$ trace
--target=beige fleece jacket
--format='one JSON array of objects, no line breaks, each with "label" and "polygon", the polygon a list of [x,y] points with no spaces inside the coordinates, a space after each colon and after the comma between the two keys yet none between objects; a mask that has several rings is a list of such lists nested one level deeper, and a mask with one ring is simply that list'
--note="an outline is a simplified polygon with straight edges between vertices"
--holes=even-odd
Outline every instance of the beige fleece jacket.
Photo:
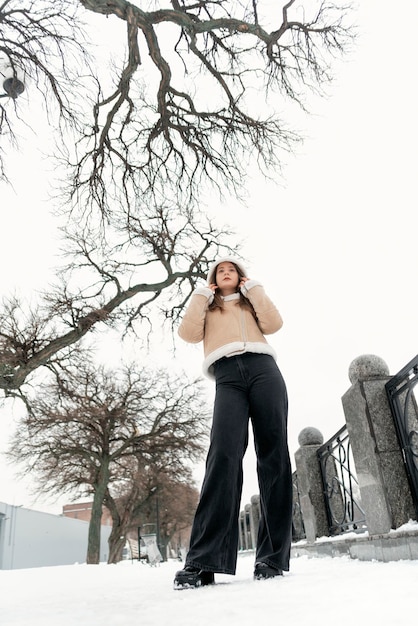
[{"label": "beige fleece jacket", "polygon": [[279,312],[258,281],[248,280],[241,290],[253,306],[257,317],[257,321],[250,311],[239,306],[239,294],[234,294],[224,299],[224,309],[207,310],[213,298],[213,292],[207,287],[200,287],[195,290],[178,330],[179,336],[187,342],[197,343],[203,340],[205,358],[203,365],[203,371],[209,378],[213,376],[213,364],[221,358],[249,352],[268,354],[276,358],[275,352],[263,335],[277,332],[283,326],[283,320]]}]

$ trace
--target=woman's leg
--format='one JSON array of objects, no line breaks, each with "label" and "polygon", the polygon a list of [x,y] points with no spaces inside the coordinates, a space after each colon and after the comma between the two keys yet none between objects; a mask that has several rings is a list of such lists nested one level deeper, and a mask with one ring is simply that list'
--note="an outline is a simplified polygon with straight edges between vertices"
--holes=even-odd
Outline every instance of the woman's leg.
[{"label": "woman's leg", "polygon": [[288,404],[286,387],[282,376],[273,358],[260,355],[252,355],[249,378],[250,408],[257,459],[257,466],[260,494],[261,517],[259,527],[256,556],[256,561],[261,561],[275,568],[287,571],[289,566],[292,520],[292,477],[287,438],[287,420]]},{"label": "woman's leg", "polygon": [[246,386],[242,380],[234,357],[229,359],[224,359],[216,365],[216,392],[210,448],[207,456],[205,476],[191,534],[190,547],[186,560],[186,564],[208,571],[235,574],[238,546],[238,522],[243,479],[242,470],[242,462],[248,441],[248,426],[249,412]]}]

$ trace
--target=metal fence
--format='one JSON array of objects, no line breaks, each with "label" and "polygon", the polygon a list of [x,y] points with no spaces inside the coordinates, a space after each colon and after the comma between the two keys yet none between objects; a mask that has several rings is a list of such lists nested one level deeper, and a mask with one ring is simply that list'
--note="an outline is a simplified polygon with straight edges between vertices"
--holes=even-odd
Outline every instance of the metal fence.
[{"label": "metal fence", "polygon": [[317,452],[321,470],[325,504],[330,534],[333,535],[349,531],[366,531],[365,514],[361,506],[360,492],[356,475],[347,428],[343,426],[336,434],[319,448]]},{"label": "metal fence", "polygon": [[417,515],[418,515],[418,421],[417,394],[418,389],[417,385],[418,381],[418,354],[414,359],[409,362],[399,373],[391,378],[386,384],[386,390],[404,460],[412,497]]}]

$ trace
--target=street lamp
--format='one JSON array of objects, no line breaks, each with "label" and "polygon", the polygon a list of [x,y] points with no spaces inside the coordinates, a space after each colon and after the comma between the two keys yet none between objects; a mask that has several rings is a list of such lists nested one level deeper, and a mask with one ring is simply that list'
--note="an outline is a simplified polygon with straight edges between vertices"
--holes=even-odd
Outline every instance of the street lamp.
[{"label": "street lamp", "polygon": [[12,97],[10,98],[15,99],[24,92],[25,87],[22,81],[16,76],[11,76],[13,77],[8,77],[3,80],[3,88],[5,93],[0,94],[0,98],[7,97]]},{"label": "street lamp", "polygon": [[14,99],[21,95],[25,89],[22,72],[14,64],[12,65],[9,60],[3,57],[0,61],[0,82],[5,93],[0,93],[0,98],[8,97]]}]

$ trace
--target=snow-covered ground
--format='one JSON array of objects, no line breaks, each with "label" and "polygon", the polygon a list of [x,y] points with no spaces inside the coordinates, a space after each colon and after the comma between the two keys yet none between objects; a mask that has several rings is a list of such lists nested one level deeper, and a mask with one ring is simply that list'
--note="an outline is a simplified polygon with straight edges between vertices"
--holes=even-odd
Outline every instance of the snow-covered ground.
[{"label": "snow-covered ground", "polygon": [[19,570],[0,571],[0,625],[5,626],[68,626],[122,625],[155,626],[225,626],[278,624],[289,626],[325,623],[333,623],[343,626],[358,624],[400,625],[413,622],[417,604],[416,597],[418,574],[418,561],[378,562],[361,562],[344,557],[336,558],[314,558],[300,557],[291,559],[291,571],[283,577],[266,581],[252,581],[253,554],[244,554],[239,556],[237,576],[216,575],[217,585],[193,590],[174,590],[172,585],[175,572],[182,564],[173,560],[155,567],[126,560],[118,565],[81,565]]}]

